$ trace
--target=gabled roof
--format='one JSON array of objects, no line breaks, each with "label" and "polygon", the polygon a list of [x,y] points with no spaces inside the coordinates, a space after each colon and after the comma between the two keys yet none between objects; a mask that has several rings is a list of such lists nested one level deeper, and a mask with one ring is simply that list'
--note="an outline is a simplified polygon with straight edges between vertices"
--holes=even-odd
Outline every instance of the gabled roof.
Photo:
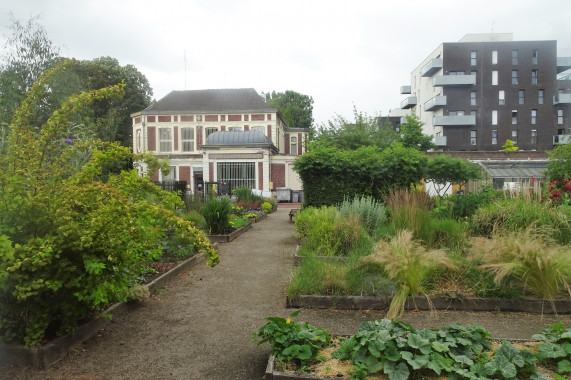
[{"label": "gabled roof", "polygon": [[272,112],[278,111],[274,108],[270,107],[260,95],[252,88],[242,88],[240,89],[213,89],[199,90],[173,91],[161,99],[155,104],[150,106],[140,113],[145,114],[166,114],[175,112],[180,113],[231,113]]},{"label": "gabled roof", "polygon": [[265,146],[273,146],[273,142],[261,132],[257,131],[222,131],[220,132],[215,132],[209,135],[204,146],[250,146],[254,145]]}]

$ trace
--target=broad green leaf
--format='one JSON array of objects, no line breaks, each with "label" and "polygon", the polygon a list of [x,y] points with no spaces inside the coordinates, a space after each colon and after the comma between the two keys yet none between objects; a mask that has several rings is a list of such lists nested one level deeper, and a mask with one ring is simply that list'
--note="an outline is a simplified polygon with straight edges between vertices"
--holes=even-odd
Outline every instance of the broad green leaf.
[{"label": "broad green leaf", "polygon": [[561,345],[547,342],[539,345],[538,347],[538,351],[541,358],[554,358],[565,357],[568,355],[566,349]]},{"label": "broad green leaf", "polygon": [[558,362],[558,372],[561,373],[571,373],[571,363],[569,360],[565,359],[564,359]]},{"label": "broad green leaf", "polygon": [[384,373],[387,374],[390,380],[407,380],[410,374],[409,369],[406,364],[401,362],[397,365],[392,362],[386,362],[383,369]]},{"label": "broad green leaf", "polygon": [[440,352],[448,352],[449,350],[448,346],[437,341],[433,341],[431,344],[431,346],[435,351]]}]

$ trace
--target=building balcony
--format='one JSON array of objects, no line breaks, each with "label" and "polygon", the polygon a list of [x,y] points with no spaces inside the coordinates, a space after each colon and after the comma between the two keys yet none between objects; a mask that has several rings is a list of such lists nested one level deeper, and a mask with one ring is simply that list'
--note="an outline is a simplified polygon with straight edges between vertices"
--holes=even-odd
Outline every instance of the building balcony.
[{"label": "building balcony", "polygon": [[437,87],[440,86],[470,86],[476,84],[476,75],[440,75],[433,78],[433,86]]},{"label": "building balcony", "polygon": [[557,57],[557,73],[560,73],[565,71],[571,69],[571,57]]},{"label": "building balcony", "polygon": [[431,60],[426,64],[426,65],[421,68],[421,76],[424,77],[430,77],[440,70],[443,66],[443,59],[441,58],[435,58]]},{"label": "building balcony", "polygon": [[557,136],[553,136],[553,145],[560,144],[570,144],[571,142],[571,135],[555,135]]},{"label": "building balcony", "polygon": [[429,100],[429,101],[425,102],[424,107],[425,111],[431,111],[442,107],[446,105],[447,104],[447,100],[446,96],[440,95],[438,95]]},{"label": "building balcony", "polygon": [[404,85],[400,87],[400,93],[403,94],[411,94],[411,86],[409,85]]},{"label": "building balcony", "polygon": [[554,105],[561,104],[571,104],[571,93],[564,93],[562,94],[557,94],[554,96],[553,97],[553,103]]},{"label": "building balcony", "polygon": [[417,105],[417,97],[415,96],[412,96],[408,97],[401,102],[401,107],[402,109],[406,109],[411,108]]},{"label": "building balcony", "polygon": [[433,119],[433,126],[472,126],[476,125],[476,115],[455,115],[453,116],[435,116]]},{"label": "building balcony", "polygon": [[433,143],[437,146],[446,146],[447,144],[447,137],[445,136],[434,136],[433,139]]}]

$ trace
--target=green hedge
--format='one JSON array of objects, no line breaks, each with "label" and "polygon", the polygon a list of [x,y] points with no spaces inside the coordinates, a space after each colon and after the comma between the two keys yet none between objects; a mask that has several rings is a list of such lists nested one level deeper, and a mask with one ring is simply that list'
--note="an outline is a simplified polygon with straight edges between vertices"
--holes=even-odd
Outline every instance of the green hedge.
[{"label": "green hedge", "polygon": [[427,160],[426,156],[417,150],[405,148],[400,144],[396,144],[382,151],[375,147],[364,147],[350,151],[346,151],[328,147],[321,147],[305,154],[296,161],[294,168],[299,174],[303,183],[305,202],[306,206],[336,205],[342,202],[345,198],[366,195],[379,199],[391,189],[406,187],[419,183],[423,176]]}]

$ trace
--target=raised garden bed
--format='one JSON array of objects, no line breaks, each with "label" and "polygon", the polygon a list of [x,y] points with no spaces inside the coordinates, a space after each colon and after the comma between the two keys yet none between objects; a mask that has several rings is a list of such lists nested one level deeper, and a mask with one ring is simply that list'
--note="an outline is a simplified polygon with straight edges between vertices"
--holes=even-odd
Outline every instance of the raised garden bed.
[{"label": "raised garden bed", "polygon": [[[516,312],[554,314],[553,309],[549,300],[531,299],[508,299],[474,298],[470,297],[464,298],[430,297],[434,307],[437,310],[482,311]],[[287,298],[287,307],[298,308],[332,309],[349,310],[381,310],[388,309],[392,299],[391,297],[355,296],[345,296],[337,295],[333,296],[315,295],[298,295],[292,298]],[[408,297],[405,306],[405,310],[430,310],[426,297]],[[555,307],[558,314],[571,314],[571,300],[553,300]]]},{"label": "raised garden bed", "polygon": [[250,220],[247,224],[240,228],[234,231],[229,234],[221,235],[212,235],[208,234],[207,236],[211,243],[225,243],[230,242],[238,237],[251,228],[253,223]]},{"label": "raised garden bed", "polygon": [[[79,345],[94,335],[112,321],[111,318],[105,318],[100,316],[80,326],[76,331],[74,335],[63,336],[34,347],[25,347],[24,345],[0,343],[0,366],[27,366],[39,369],[43,369],[47,368],[66,356],[69,351],[74,347]],[[200,253],[180,263],[145,285],[151,294],[171,281],[180,274],[197,264],[205,260]],[[115,317],[127,311],[133,305],[129,303],[117,303],[106,309],[103,313]]]}]

